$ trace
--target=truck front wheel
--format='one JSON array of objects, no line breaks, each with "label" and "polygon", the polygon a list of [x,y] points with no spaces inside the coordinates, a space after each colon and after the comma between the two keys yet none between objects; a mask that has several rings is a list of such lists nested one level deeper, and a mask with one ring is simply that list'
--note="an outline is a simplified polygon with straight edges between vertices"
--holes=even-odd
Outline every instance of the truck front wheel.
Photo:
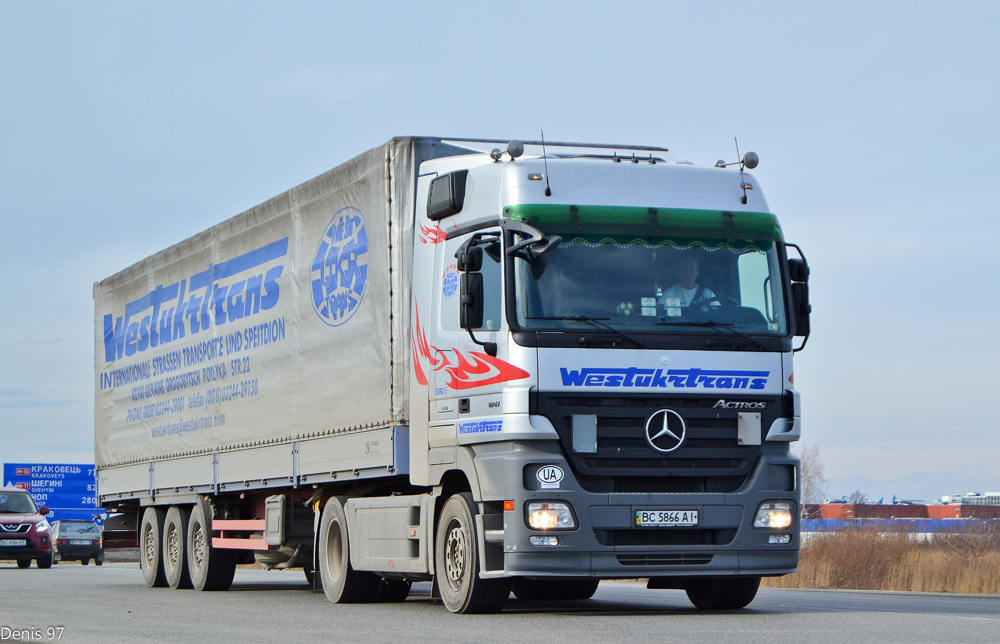
[{"label": "truck front wheel", "polygon": [[689,599],[698,609],[707,610],[730,610],[743,608],[753,601],[760,585],[761,577],[756,576],[746,577],[712,578],[702,578],[690,580],[687,585],[686,590]]},{"label": "truck front wheel", "polygon": [[167,587],[167,582],[162,559],[162,530],[165,519],[166,511],[153,507],[147,507],[144,511],[140,527],[139,539],[140,561],[140,567],[146,585],[150,587]]},{"label": "truck front wheel", "polygon": [[454,613],[499,613],[510,595],[511,583],[509,578],[481,579],[477,535],[474,518],[477,513],[476,503],[470,493],[452,495],[445,503],[438,520],[435,543],[435,569],[437,585],[446,608]]},{"label": "truck front wheel", "polygon": [[334,496],[327,501],[320,520],[319,539],[319,564],[323,590],[329,600],[335,603],[366,603],[375,601],[382,579],[374,573],[354,570],[350,562],[348,532],[347,523],[342,501]]},{"label": "truck front wheel", "polygon": [[228,590],[232,583],[236,568],[236,551],[212,547],[212,522],[214,514],[212,507],[208,502],[202,499],[193,508],[188,521],[186,544],[188,573],[194,589],[206,591]]}]

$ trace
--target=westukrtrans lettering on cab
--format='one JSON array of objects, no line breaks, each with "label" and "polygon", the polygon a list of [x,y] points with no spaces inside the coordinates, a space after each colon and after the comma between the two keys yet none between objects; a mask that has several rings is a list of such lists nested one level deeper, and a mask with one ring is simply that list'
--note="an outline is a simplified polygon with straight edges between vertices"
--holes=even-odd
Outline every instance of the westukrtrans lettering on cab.
[{"label": "westukrtrans lettering on cab", "polygon": [[758,390],[766,388],[769,371],[713,370],[695,368],[687,369],[663,369],[586,367],[578,370],[559,368],[563,386],[572,387],[637,388],[668,388],[689,389],[696,388],[719,389],[741,389]]}]

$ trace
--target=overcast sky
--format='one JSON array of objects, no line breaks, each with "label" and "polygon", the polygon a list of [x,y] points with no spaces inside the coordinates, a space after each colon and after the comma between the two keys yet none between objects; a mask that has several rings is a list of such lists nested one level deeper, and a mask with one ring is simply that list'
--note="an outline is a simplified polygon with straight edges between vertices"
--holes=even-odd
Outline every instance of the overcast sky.
[{"label": "overcast sky", "polygon": [[998,345],[991,329],[1000,316],[1000,260],[991,240],[1000,239],[1000,70],[1000,2],[766,3],[762,9],[742,2],[669,3],[553,2],[469,3],[293,2],[0,2],[0,462],[93,462],[93,282],[401,134],[502,138],[546,138],[666,146],[680,159],[702,164],[735,159],[734,137],[761,156],[755,175],[790,240],[802,246],[812,267],[813,337],[797,358],[795,382],[803,396],[804,444],[819,447],[833,496],[860,489],[872,497],[934,498],[944,494],[1000,490]]}]

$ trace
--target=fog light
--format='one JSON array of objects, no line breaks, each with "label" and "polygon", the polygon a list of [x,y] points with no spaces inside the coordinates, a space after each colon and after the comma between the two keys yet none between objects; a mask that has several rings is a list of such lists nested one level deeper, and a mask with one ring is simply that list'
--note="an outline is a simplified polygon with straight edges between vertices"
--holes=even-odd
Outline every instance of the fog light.
[{"label": "fog light", "polygon": [[558,537],[554,536],[531,536],[529,539],[531,544],[537,546],[558,546]]},{"label": "fog light", "polygon": [[530,528],[536,530],[569,529],[576,529],[576,523],[568,504],[563,502],[530,502],[527,506],[527,523]]},{"label": "fog light", "polygon": [[769,544],[789,544],[791,540],[791,535],[787,534],[773,534],[769,536]]},{"label": "fog light", "polygon": [[790,501],[779,501],[775,502],[763,502],[758,508],[755,519],[753,524],[754,528],[785,529],[792,525],[793,519],[793,511],[794,503]]}]

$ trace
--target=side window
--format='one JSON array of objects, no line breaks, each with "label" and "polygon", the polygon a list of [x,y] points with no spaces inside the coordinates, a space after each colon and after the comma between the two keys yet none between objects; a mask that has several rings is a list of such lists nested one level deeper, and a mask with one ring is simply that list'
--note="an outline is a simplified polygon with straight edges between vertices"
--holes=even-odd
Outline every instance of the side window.
[{"label": "side window", "polygon": [[482,330],[497,330],[501,328],[502,314],[502,295],[501,246],[498,240],[484,247],[482,271],[484,291],[484,313]]},{"label": "side window", "polygon": [[[442,255],[439,260],[440,274],[439,298],[441,308],[439,317],[442,331],[459,331],[460,283],[460,274],[457,269],[455,254],[459,247],[468,240],[468,235],[450,240],[442,245]],[[475,330],[499,330],[502,325],[503,306],[502,253],[500,240],[482,244],[483,252],[483,260],[480,272],[483,278],[483,291],[484,305],[483,326]]]}]

